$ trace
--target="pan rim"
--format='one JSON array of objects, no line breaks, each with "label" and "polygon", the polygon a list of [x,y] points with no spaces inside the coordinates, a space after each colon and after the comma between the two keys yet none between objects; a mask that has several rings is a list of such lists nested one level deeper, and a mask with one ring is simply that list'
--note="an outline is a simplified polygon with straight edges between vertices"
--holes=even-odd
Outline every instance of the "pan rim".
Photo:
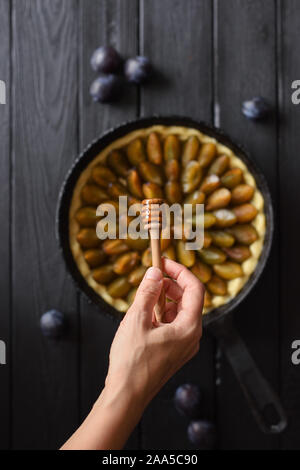
[{"label": "pan rim", "polygon": [[153,115],[124,122],[102,133],[85,147],[76,158],[65,176],[59,193],[55,220],[56,236],[68,273],[78,290],[83,293],[88,302],[97,305],[100,309],[100,313],[106,315],[115,320],[120,320],[124,315],[110,305],[91,288],[81,274],[73,257],[69,243],[69,210],[74,188],[80,174],[100,151],[115,140],[135,130],[155,125],[180,126],[194,128],[214,138],[231,149],[248,167],[255,179],[256,183],[264,198],[264,208],[266,219],[266,232],[262,251],[255,269],[251,276],[241,290],[233,299],[203,316],[203,324],[206,326],[230,313],[240,305],[252,290],[263,272],[271,251],[274,229],[274,215],[271,194],[264,175],[247,151],[244,146],[234,140],[223,130],[207,123],[186,116],[174,115],[167,116],[159,115]]}]

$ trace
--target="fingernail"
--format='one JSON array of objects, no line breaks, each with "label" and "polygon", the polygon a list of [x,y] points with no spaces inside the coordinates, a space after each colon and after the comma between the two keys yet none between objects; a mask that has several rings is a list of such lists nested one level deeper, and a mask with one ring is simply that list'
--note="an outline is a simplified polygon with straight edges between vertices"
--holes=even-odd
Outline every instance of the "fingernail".
[{"label": "fingernail", "polygon": [[159,281],[163,278],[162,273],[160,269],[155,267],[150,267],[147,271],[145,277],[145,279],[151,279],[157,281]]}]

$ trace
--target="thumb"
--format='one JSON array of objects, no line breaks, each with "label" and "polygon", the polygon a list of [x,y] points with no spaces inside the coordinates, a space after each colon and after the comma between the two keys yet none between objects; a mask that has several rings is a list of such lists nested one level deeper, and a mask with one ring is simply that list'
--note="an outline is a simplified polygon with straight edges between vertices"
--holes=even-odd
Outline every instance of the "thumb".
[{"label": "thumb", "polygon": [[163,280],[163,275],[160,269],[155,267],[150,267],[146,272],[144,277],[136,293],[134,301],[130,309],[138,312],[138,315],[143,315],[143,320],[147,323],[152,323],[152,314],[154,307],[158,300],[161,291]]}]

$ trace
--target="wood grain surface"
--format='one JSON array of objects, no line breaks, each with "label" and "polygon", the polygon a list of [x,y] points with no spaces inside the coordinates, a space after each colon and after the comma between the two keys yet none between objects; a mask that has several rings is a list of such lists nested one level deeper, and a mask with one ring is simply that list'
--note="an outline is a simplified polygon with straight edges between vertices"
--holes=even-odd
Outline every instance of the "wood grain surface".
[{"label": "wood grain surface", "polygon": [[[276,106],[276,47],[275,22],[276,12],[273,0],[265,0],[243,1],[229,0],[226,4],[222,1],[216,2],[215,21],[216,40],[215,45],[215,71],[216,101],[218,105],[218,124],[249,151],[253,159],[264,173],[271,190],[276,218],[278,214],[277,207],[278,180],[277,169]],[[279,271],[278,233],[276,229],[271,256],[261,280],[250,295],[235,313],[236,324],[258,366],[273,386],[277,389],[279,378]],[[259,432],[231,369],[222,357],[220,364],[220,385],[218,389],[218,418],[220,447],[225,448],[273,448],[277,446],[276,438],[263,435]],[[272,105],[273,113],[269,119],[263,122],[251,122],[242,115],[241,110],[242,102],[254,96],[263,96]],[[231,432],[227,432],[229,421]]]},{"label": "wood grain surface", "polygon": [[[80,122],[79,120],[80,149],[82,149],[103,132],[108,129],[123,122],[137,117],[137,90],[133,87],[127,87],[122,102],[111,105],[93,104],[89,94],[89,88],[96,75],[90,68],[90,58],[94,49],[104,44],[110,44],[116,47],[123,55],[128,56],[136,55],[138,49],[137,24],[137,1],[110,0],[98,2],[91,0],[81,0],[79,27],[80,32],[79,59],[80,78],[79,97]],[[98,309],[90,304],[83,298],[81,302],[81,308],[80,375],[81,414],[82,418],[86,415],[103,387],[108,365],[109,349],[116,330],[118,326],[118,322],[113,322],[111,318],[104,317]],[[127,444],[127,448],[137,448],[139,439],[137,430],[131,437]]]},{"label": "wood grain surface", "polygon": [[0,236],[0,293],[1,303],[0,326],[0,340],[5,342],[6,348],[6,365],[0,365],[0,449],[6,449],[10,446],[11,432],[10,412],[11,410],[11,358],[10,351],[11,343],[10,288],[11,283],[10,254],[10,178],[11,171],[10,152],[10,124],[11,120],[10,93],[11,88],[10,83],[10,54],[11,40],[10,17],[10,5],[8,0],[0,2],[0,79],[5,82],[6,88],[6,104],[0,104],[0,185],[1,189],[0,208],[0,223],[1,227]]},{"label": "wood grain surface", "polygon": [[[140,54],[151,57],[157,73],[156,80],[141,89],[141,115],[146,116],[155,114],[164,115],[187,115],[197,119],[212,122],[212,63],[211,59],[212,45],[212,10],[210,1],[188,0],[184,2],[169,0],[155,0],[151,2],[145,1],[141,2],[140,19]],[[188,421],[178,414],[174,407],[173,398],[177,387],[185,383],[193,383],[199,385],[203,391],[203,413],[205,417],[213,418],[215,409],[215,376],[214,364],[215,344],[205,331],[201,344],[201,349],[195,358],[174,376],[152,402],[145,414],[142,424],[142,446],[147,449],[188,449],[193,448],[187,437],[187,429]]]},{"label": "wood grain surface", "polygon": [[[13,258],[12,320],[13,324],[12,403],[13,446],[20,449],[35,448],[55,448],[62,443],[79,422],[78,407],[78,312],[74,289],[65,272],[55,238],[55,214],[58,192],[65,173],[78,149],[77,120],[77,10],[75,1],[39,1],[24,2],[14,1],[12,5],[13,33],[13,124],[12,230]],[[65,313],[69,321],[69,332],[62,341],[52,342],[42,336],[39,327],[40,316],[50,308],[57,308]]]},{"label": "wood grain surface", "polygon": [[299,399],[300,379],[300,367],[293,364],[291,360],[292,351],[291,347],[293,340],[300,340],[300,317],[298,311],[299,290],[298,286],[300,255],[298,248],[298,238],[297,234],[300,226],[300,213],[298,209],[299,193],[299,178],[300,164],[298,154],[300,143],[299,125],[300,113],[300,106],[292,103],[291,98],[292,90],[291,85],[294,80],[299,80],[300,74],[300,58],[298,53],[300,24],[299,9],[299,3],[295,0],[287,2],[282,1],[278,2],[278,72],[279,78],[278,89],[279,109],[278,162],[280,213],[278,222],[280,237],[280,302],[281,312],[280,335],[280,387],[284,406],[288,415],[289,425],[282,437],[282,449],[300,449],[300,403]]}]

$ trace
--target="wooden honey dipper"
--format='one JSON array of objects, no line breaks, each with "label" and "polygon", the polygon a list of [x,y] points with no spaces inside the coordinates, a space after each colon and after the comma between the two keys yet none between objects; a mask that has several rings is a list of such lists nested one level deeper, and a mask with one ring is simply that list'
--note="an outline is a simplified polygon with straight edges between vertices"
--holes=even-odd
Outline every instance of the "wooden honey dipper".
[{"label": "wooden honey dipper", "polygon": [[[144,228],[149,231],[151,245],[152,261],[152,266],[159,268],[162,272],[162,262],[161,253],[160,238],[162,226],[162,216],[160,206],[164,203],[163,199],[146,199],[142,201],[143,206],[142,209],[142,217],[144,224]],[[165,293],[162,288],[157,304],[155,306],[154,311],[157,322],[162,322],[165,308]]]}]

